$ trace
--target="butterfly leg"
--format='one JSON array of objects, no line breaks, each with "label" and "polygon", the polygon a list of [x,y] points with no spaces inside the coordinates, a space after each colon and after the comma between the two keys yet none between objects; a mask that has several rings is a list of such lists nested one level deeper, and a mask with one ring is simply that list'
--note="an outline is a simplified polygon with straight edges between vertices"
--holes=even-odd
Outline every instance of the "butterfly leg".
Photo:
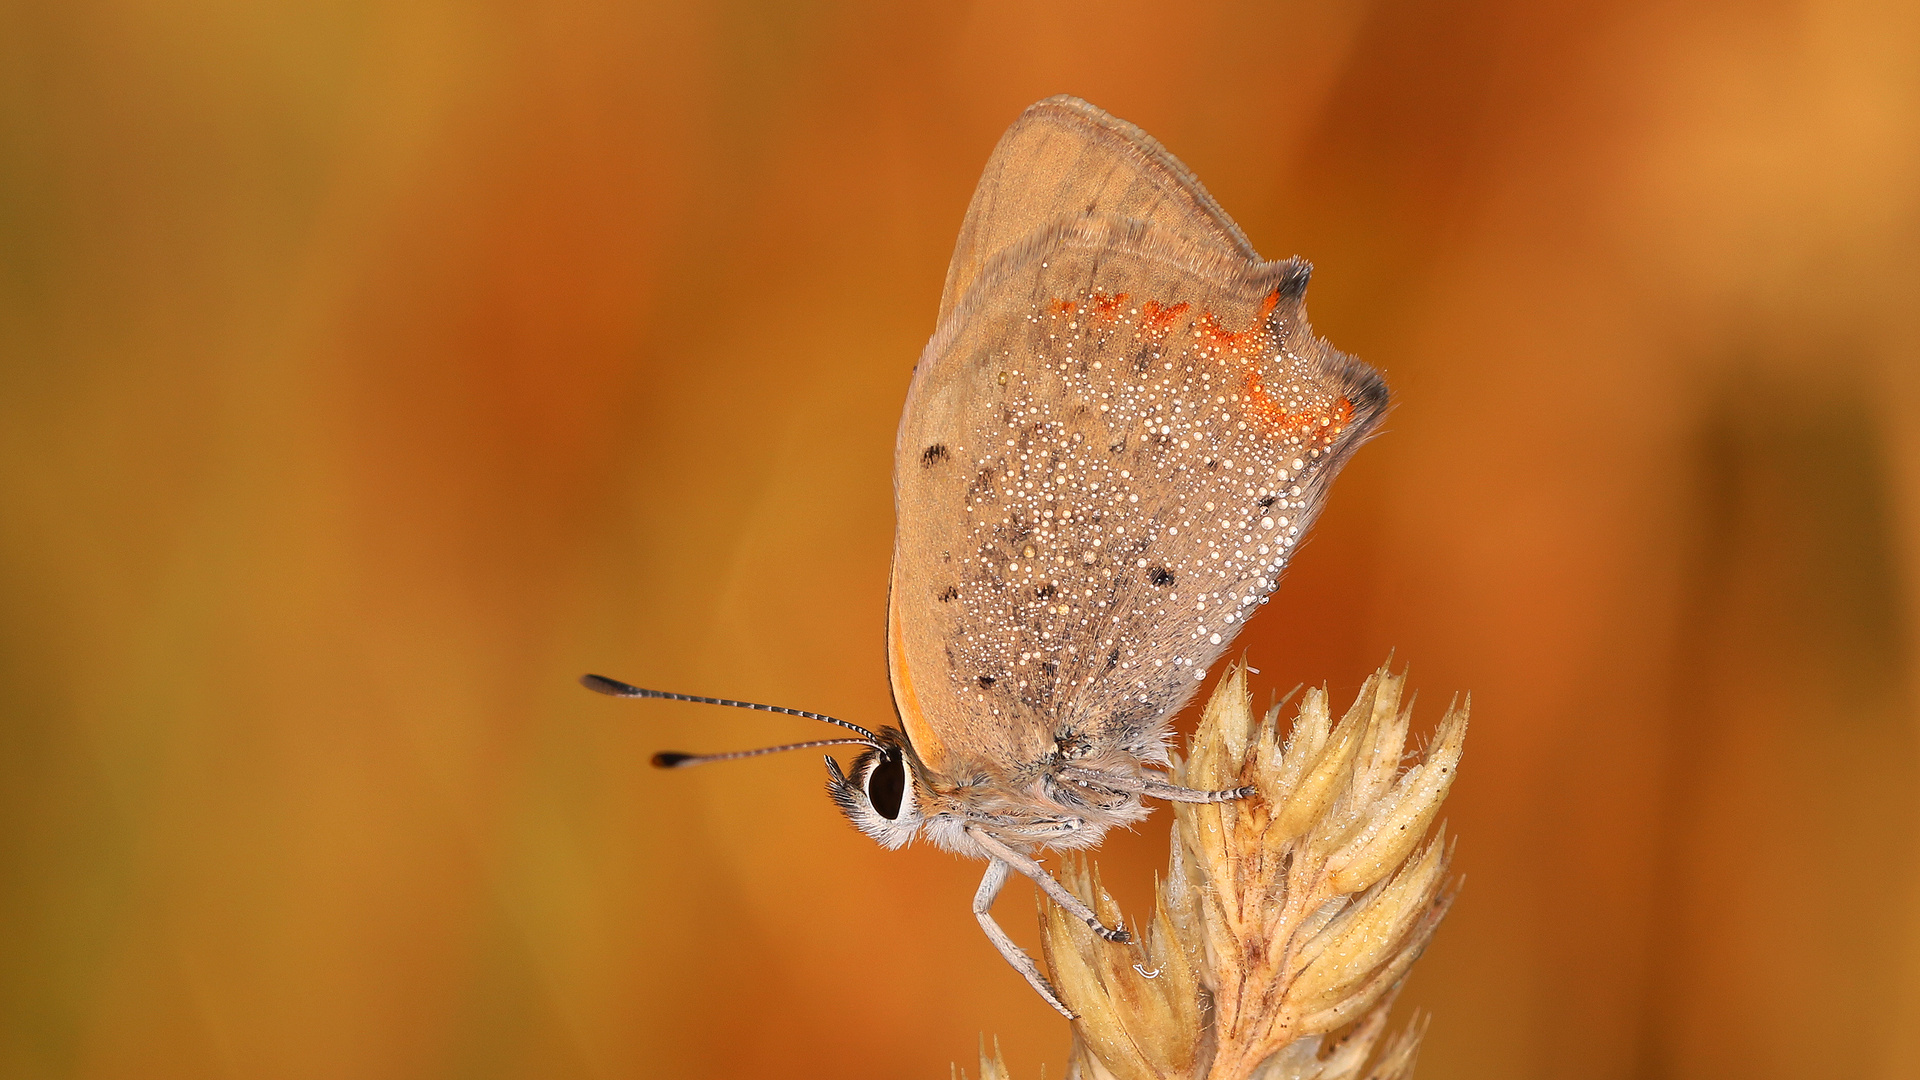
[{"label": "butterfly leg", "polygon": [[967,833],[991,859],[1003,862],[1031,879],[1058,905],[1074,916],[1081,919],[1100,936],[1109,941],[1123,944],[1132,941],[1130,933],[1122,926],[1110,929],[1103,924],[1087,904],[1058,882],[1038,861],[1010,847],[984,830],[969,826]]},{"label": "butterfly leg", "polygon": [[1186,788],[1149,777],[1117,775],[1093,770],[1070,767],[1063,770],[1067,779],[1086,786],[1139,794],[1171,801],[1198,803],[1210,803],[1232,801],[1251,796],[1257,790],[1250,786],[1220,790],[1209,790]]},{"label": "butterfly leg", "polygon": [[1052,1007],[1069,1019],[1078,1018],[1060,999],[1056,991],[1039,969],[1035,961],[1010,938],[991,916],[990,909],[1008,878],[1010,866],[1001,860],[989,858],[986,873],[974,897],[972,910],[989,939],[1006,959]]},{"label": "butterfly leg", "polygon": [[1257,788],[1250,786],[1219,790],[1192,789],[1152,779],[1143,779],[1142,794],[1169,801],[1197,803],[1213,803],[1239,800],[1253,795]]}]

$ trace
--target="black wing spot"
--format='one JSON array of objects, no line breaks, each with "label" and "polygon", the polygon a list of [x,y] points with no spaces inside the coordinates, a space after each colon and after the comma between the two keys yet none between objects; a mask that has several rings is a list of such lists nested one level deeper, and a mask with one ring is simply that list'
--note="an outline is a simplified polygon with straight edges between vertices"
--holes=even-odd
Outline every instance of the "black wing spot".
[{"label": "black wing spot", "polygon": [[1159,587],[1171,586],[1176,579],[1174,574],[1162,567],[1155,566],[1149,569],[1147,576],[1150,583]]},{"label": "black wing spot", "polygon": [[995,677],[988,675],[982,675],[977,677],[977,683],[983,689],[990,689],[995,683]]},{"label": "black wing spot", "polygon": [[1119,649],[1115,648],[1109,654],[1105,666],[1106,670],[1110,671],[1117,666],[1120,655]]},{"label": "black wing spot", "polygon": [[923,467],[930,468],[948,459],[949,455],[948,448],[942,443],[935,443],[926,447],[921,454],[921,460]]},{"label": "black wing spot", "polygon": [[1039,587],[1035,592],[1036,598],[1043,599],[1049,598],[1055,594],[1056,590],[1056,586],[1050,583]]},{"label": "black wing spot", "polygon": [[956,586],[949,585],[938,594],[938,600],[943,603],[952,601],[959,597],[959,592]]},{"label": "black wing spot", "polygon": [[985,497],[991,497],[995,469],[992,465],[980,470],[970,485],[968,492],[970,500]]},{"label": "black wing spot", "polygon": [[1269,495],[1259,500],[1258,504],[1262,509],[1271,507],[1277,500],[1277,495]]}]

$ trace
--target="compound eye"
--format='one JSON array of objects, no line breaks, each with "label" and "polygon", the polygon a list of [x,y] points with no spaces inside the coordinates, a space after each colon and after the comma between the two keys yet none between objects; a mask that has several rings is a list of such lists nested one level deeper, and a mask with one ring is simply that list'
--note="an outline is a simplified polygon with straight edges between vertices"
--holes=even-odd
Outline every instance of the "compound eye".
[{"label": "compound eye", "polygon": [[901,811],[906,785],[905,765],[898,751],[883,754],[868,775],[866,783],[866,791],[870,805],[878,814],[889,820],[897,820]]}]

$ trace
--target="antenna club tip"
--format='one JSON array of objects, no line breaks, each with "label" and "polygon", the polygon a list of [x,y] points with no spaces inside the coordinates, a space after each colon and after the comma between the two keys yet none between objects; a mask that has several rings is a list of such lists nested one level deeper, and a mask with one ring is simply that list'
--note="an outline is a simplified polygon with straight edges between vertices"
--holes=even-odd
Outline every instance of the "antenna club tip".
[{"label": "antenna club tip", "polygon": [[606,695],[626,697],[641,696],[637,688],[617,680],[594,674],[585,674],[578,679],[580,685],[592,691]]},{"label": "antenna club tip", "polygon": [[676,752],[661,752],[655,754],[651,760],[652,765],[657,768],[668,769],[680,767],[696,756],[691,754]]}]

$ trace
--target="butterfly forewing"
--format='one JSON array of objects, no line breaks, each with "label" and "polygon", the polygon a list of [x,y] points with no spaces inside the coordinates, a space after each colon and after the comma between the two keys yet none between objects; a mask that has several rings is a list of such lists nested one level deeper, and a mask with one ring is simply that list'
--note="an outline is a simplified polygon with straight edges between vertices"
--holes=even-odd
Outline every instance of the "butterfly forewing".
[{"label": "butterfly forewing", "polygon": [[1019,769],[1071,740],[1156,761],[1168,721],[1268,592],[1317,511],[1336,468],[1381,419],[1387,394],[1375,373],[1315,339],[1303,318],[1304,263],[1263,263],[1216,242],[1141,221],[1107,217],[1060,220],[988,262],[917,368],[896,453],[897,534],[890,627],[895,682],[910,735],[929,765],[944,772]]},{"label": "butterfly forewing", "polygon": [[1212,199],[1189,170],[1142,130],[1074,97],[1060,95],[1031,105],[1003,136],[989,160],[970,204],[950,266],[937,325],[945,323],[990,260],[1062,217],[1111,217],[1140,221],[1189,238],[1196,245],[1258,261],[1242,232]]}]

